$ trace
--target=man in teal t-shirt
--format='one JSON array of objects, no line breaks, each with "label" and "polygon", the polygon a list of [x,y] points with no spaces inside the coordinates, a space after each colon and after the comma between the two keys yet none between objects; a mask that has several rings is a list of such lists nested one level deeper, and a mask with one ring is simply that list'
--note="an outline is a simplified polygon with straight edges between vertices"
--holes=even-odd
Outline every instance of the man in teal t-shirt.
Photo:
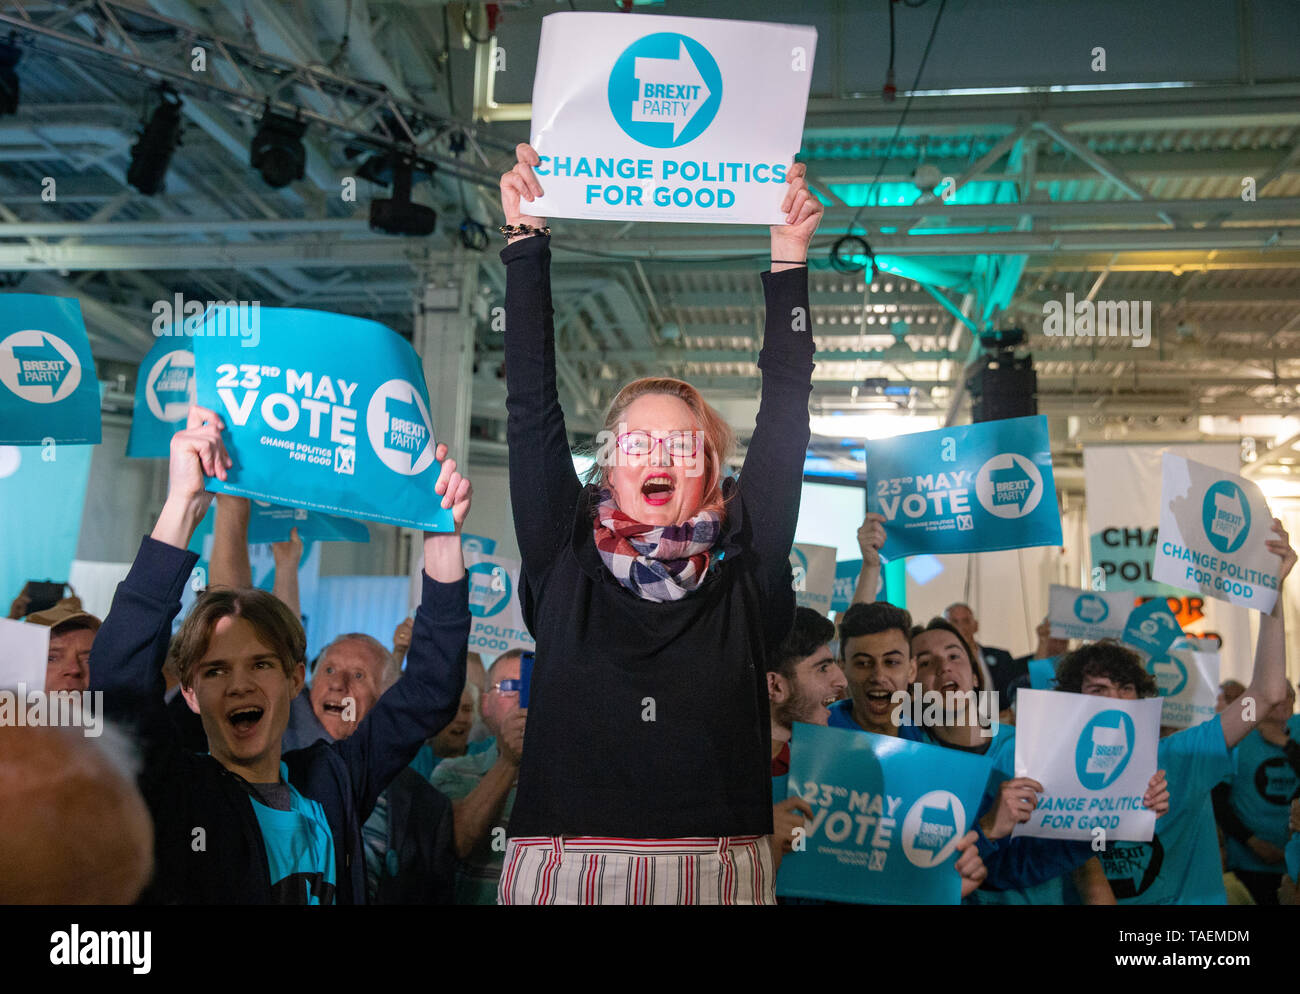
[{"label": "man in teal t-shirt", "polygon": [[1228,864],[1260,905],[1274,905],[1284,869],[1285,851],[1290,835],[1288,825],[1291,799],[1300,787],[1300,778],[1287,757],[1286,747],[1290,741],[1288,726],[1295,695],[1289,687],[1287,698],[1268,712],[1253,731],[1232,751],[1233,773],[1223,787],[1216,789],[1216,812],[1227,837]]}]

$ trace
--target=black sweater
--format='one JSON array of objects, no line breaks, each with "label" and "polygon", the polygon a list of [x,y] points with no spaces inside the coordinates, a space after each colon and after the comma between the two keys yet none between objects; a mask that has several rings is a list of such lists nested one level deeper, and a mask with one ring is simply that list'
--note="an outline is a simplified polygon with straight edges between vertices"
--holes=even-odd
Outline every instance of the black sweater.
[{"label": "black sweater", "polygon": [[807,408],[813,367],[806,269],[763,274],[767,313],[764,347],[758,361],[764,382],[756,426],[738,484],[728,480],[726,521],[718,547],[723,553],[697,591],[676,602],[655,603],[635,597],[606,568],[593,544],[593,487],[583,487],[575,475],[557,390],[547,237],[536,236],[511,244],[501,254],[507,268],[506,368],[511,501],[522,562],[521,597],[526,622],[537,642],[525,747],[509,832],[511,836],[585,835],[642,838],[764,834],[772,832],[769,711],[764,662],[789,631],[795,610],[788,559],[794,536],[809,429]]},{"label": "black sweater", "polygon": [[[179,740],[164,701],[162,667],[182,591],[197,556],[146,537],[127,578],[120,584],[91,652],[91,690],[102,690],[108,718],[135,731],[145,765],[138,782],[155,825],[155,876],[140,900],[147,903],[267,904],[273,899],[263,838],[246,787],[212,757],[187,751]],[[469,624],[466,581],[445,585],[423,576],[423,599],[416,614],[405,675],[379,700],[349,738],[283,754],[290,782],[303,796],[321,803],[334,838],[337,904],[365,904],[365,870],[361,826],[373,809],[377,797],[413,758],[425,739],[441,730],[455,714],[463,689]]]}]

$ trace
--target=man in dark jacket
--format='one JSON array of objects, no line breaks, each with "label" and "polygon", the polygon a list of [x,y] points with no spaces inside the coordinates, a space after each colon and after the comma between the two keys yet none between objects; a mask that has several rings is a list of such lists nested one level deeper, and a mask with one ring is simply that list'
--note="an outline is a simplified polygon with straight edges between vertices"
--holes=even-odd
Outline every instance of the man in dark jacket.
[{"label": "man in dark jacket", "polygon": [[[381,795],[363,827],[366,867],[367,904],[450,904],[454,902],[456,861],[452,802],[410,767],[403,769]],[[338,637],[321,652],[311,688],[294,699],[283,743],[284,750],[306,747],[317,741],[333,742],[349,737],[400,676],[400,669],[386,648],[371,637],[354,633]]]},{"label": "man in dark jacket", "polygon": [[273,597],[260,591],[217,591],[202,596],[179,633],[177,662],[186,701],[202,718],[211,754],[198,756],[178,745],[165,705],[162,670],[173,620],[196,557],[185,549],[212,496],[203,489],[209,475],[224,479],[231,462],[220,437],[225,423],[214,413],[196,406],[171,443],[169,495],[151,536],[146,538],[94,644],[91,689],[102,690],[110,718],[135,727],[145,762],[139,785],[154,821],[156,873],[142,900],[169,903],[365,903],[362,827],[381,792],[455,712],[464,683],[466,644],[470,621],[459,531],[470,503],[470,485],[444,460],[436,490],[453,513],[456,533],[426,535],[423,598],[415,619],[406,675],[345,740],[280,754],[291,702],[304,680],[305,639],[297,619]]}]

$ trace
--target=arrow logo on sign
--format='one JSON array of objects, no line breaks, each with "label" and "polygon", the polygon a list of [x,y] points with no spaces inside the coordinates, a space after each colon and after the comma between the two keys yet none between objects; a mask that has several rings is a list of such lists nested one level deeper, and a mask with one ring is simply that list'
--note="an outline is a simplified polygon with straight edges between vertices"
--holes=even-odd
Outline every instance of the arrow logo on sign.
[{"label": "arrow logo on sign", "polygon": [[674,142],[708,100],[711,94],[685,44],[679,40],[678,56],[674,59],[639,57],[635,58],[635,75],[639,85],[637,99],[632,111],[631,120],[635,122],[672,124]]},{"label": "arrow logo on sign", "polygon": [[50,386],[52,396],[57,393],[70,371],[70,365],[66,358],[58,352],[48,335],[42,337],[42,344],[38,346],[13,346],[12,350],[18,365],[18,385],[26,387]]},{"label": "arrow logo on sign", "polygon": [[390,397],[385,401],[385,410],[389,418],[385,442],[386,448],[409,455],[411,467],[418,460],[428,443],[430,433],[418,406],[414,403]]},{"label": "arrow logo on sign", "polygon": [[930,807],[922,807],[921,819],[913,846],[919,850],[929,850],[932,856],[940,852],[956,832],[956,826],[950,800],[944,808]]},{"label": "arrow logo on sign", "polygon": [[1021,512],[1034,491],[1034,482],[1017,463],[1009,468],[991,470],[989,475],[993,488],[993,505],[1014,504]]},{"label": "arrow logo on sign", "polygon": [[160,405],[165,406],[172,403],[188,403],[190,380],[193,371],[192,367],[178,364],[173,357],[169,357],[154,383],[154,391]]}]

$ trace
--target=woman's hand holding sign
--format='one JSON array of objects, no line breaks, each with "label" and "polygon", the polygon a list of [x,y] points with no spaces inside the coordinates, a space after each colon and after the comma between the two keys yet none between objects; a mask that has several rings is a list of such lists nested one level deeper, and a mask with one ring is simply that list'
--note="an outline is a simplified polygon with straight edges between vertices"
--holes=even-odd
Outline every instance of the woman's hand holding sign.
[{"label": "woman's hand holding sign", "polygon": [[459,473],[455,461],[447,458],[449,448],[444,444],[438,444],[435,455],[440,464],[439,477],[435,485],[435,493],[441,496],[441,508],[451,510],[455,528],[452,533],[425,532],[424,542],[425,572],[434,580],[446,583],[458,581],[464,574],[464,568],[460,532],[470,508],[472,497],[472,487],[470,481]]},{"label": "woman's hand holding sign", "polygon": [[189,410],[185,428],[175,433],[171,442],[169,465],[169,488],[165,504],[151,535],[156,540],[182,549],[186,547],[212,501],[213,495],[205,490],[206,479],[213,477],[224,481],[233,461],[226,451],[221,435],[226,423],[214,412],[196,405]]},{"label": "woman's hand holding sign", "polygon": [[[532,169],[541,163],[538,154],[528,143],[521,143],[516,148],[517,164],[501,177],[500,185],[503,210],[508,225],[527,225],[539,228],[546,225],[545,219],[523,213],[522,200],[535,201],[543,195],[543,191]],[[528,235],[518,235],[510,238],[511,243],[521,237],[532,237]]]},{"label": "woman's hand holding sign", "polygon": [[802,264],[806,261],[810,242],[824,213],[824,207],[821,202],[809,188],[805,178],[806,166],[802,163],[794,163],[786,173],[786,181],[789,187],[781,203],[781,210],[786,213],[786,224],[771,226],[771,255],[773,262],[772,271],[777,272],[796,267],[785,263]]}]

